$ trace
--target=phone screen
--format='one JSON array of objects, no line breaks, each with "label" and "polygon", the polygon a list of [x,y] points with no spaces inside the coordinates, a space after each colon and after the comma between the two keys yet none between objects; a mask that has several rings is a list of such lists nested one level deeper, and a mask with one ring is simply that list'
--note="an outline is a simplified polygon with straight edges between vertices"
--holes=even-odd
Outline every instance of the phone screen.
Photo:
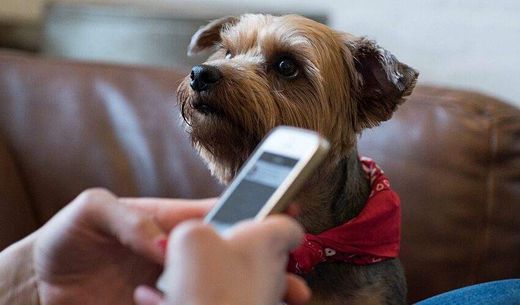
[{"label": "phone screen", "polygon": [[263,152],[236,187],[232,193],[221,206],[211,220],[220,223],[232,224],[245,219],[254,218],[273,194],[277,188],[287,177],[298,161],[299,160],[267,152]]}]

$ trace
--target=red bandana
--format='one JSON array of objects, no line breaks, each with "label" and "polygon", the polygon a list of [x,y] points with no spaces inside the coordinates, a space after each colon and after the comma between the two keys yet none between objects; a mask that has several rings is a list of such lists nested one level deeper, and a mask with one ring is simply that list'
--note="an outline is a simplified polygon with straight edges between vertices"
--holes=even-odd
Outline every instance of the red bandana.
[{"label": "red bandana", "polygon": [[288,269],[292,273],[304,274],[310,272],[317,264],[328,261],[341,261],[359,265],[373,264],[387,259],[397,257],[399,253],[401,224],[400,203],[398,195],[392,190],[388,179],[374,161],[369,158],[361,157],[362,166],[371,183],[371,193],[365,206],[359,215],[344,224],[325,231],[316,235],[306,234],[303,243],[290,254]]}]

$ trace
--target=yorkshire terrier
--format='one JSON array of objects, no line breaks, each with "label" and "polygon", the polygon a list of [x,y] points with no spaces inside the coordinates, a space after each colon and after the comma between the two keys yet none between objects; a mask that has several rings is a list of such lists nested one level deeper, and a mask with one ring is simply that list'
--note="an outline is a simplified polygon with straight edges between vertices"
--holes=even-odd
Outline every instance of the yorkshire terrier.
[{"label": "yorkshire terrier", "polygon": [[[368,200],[373,194],[374,182],[369,173],[381,170],[376,166],[364,164],[356,149],[357,137],[364,128],[369,128],[389,119],[397,108],[413,90],[419,73],[399,61],[389,52],[368,39],[337,31],[315,21],[296,15],[276,16],[257,14],[247,14],[239,17],[226,17],[211,22],[194,33],[187,54],[194,54],[207,49],[215,51],[204,64],[195,66],[178,88],[179,103],[193,144],[207,163],[213,175],[224,183],[230,182],[245,161],[266,134],[277,125],[289,125],[315,130],[330,141],[331,147],[328,158],[296,196],[301,212],[297,218],[308,233],[317,235],[356,220],[364,210]],[[405,304],[407,289],[403,270],[397,257],[364,256],[355,251],[350,255],[344,252],[341,259],[318,259],[318,264],[307,270],[296,269],[307,281],[313,291],[312,304]],[[381,232],[384,237],[376,241],[385,244],[386,235],[394,236],[392,251],[398,250],[399,224],[395,224],[392,233],[387,233],[385,228],[375,228],[375,235],[364,232],[353,233],[372,239]],[[399,222],[398,198],[392,216],[393,221]],[[320,248],[317,252],[324,257],[330,255]],[[390,187],[384,176],[382,187]],[[365,226],[363,230],[374,230],[373,226]],[[382,215],[382,222],[390,218]]]}]

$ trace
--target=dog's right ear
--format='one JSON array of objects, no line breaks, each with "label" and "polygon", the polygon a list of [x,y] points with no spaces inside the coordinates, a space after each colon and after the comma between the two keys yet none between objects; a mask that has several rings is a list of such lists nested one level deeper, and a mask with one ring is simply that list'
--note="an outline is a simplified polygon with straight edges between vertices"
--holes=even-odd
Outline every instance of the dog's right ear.
[{"label": "dog's right ear", "polygon": [[239,21],[239,18],[234,16],[228,16],[212,21],[207,25],[202,27],[192,36],[191,41],[188,48],[188,56],[196,55],[198,53],[204,50],[212,47],[221,40],[220,34],[223,27],[235,24]]}]

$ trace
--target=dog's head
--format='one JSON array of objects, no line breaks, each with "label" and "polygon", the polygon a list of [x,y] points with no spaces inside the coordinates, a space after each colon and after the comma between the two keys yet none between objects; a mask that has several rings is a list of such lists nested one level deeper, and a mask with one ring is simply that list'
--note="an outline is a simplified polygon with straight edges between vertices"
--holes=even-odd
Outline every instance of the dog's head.
[{"label": "dog's head", "polygon": [[196,53],[206,49],[215,48],[214,52],[204,64],[195,66],[179,87],[178,94],[183,116],[187,123],[194,144],[208,162],[214,175],[223,181],[229,181],[252,151],[269,130],[280,124],[297,126],[318,131],[332,142],[330,162],[336,162],[348,153],[356,143],[356,134],[365,128],[374,126],[390,118],[396,108],[413,89],[418,73],[372,41],[336,31],[324,25],[298,15],[276,16],[247,14],[240,17],[228,17],[213,21],[195,33],[189,47],[189,53]]}]

